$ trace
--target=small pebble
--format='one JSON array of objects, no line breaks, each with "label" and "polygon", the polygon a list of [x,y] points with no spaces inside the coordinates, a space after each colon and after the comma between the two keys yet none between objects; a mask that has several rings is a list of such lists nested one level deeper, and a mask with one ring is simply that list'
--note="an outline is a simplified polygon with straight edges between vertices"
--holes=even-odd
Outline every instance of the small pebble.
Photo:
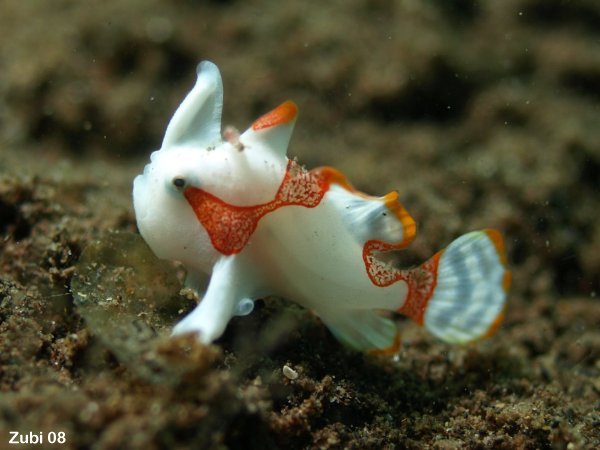
[{"label": "small pebble", "polygon": [[287,365],[284,365],[282,369],[283,375],[287,378],[291,380],[294,380],[298,378],[298,372],[293,369]]}]

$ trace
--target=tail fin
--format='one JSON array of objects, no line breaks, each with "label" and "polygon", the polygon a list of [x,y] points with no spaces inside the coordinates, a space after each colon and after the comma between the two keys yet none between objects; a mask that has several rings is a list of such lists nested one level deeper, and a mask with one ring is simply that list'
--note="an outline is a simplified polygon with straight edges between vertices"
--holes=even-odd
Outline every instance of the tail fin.
[{"label": "tail fin", "polygon": [[510,273],[507,269],[503,241],[499,232],[489,229],[465,234],[454,241],[445,249],[439,252],[422,265],[406,273],[406,279],[409,286],[409,293],[407,299],[399,312],[407,315],[426,327],[431,333],[444,341],[452,343],[464,343],[491,335],[502,322],[504,305],[510,282]]}]

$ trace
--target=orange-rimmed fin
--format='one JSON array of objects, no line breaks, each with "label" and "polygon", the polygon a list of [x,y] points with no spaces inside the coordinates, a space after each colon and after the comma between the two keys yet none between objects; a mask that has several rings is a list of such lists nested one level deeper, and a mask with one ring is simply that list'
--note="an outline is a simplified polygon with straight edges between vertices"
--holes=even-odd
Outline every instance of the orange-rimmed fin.
[{"label": "orange-rimmed fin", "polygon": [[507,260],[505,246],[504,241],[500,232],[494,229],[485,229],[481,231],[483,231],[487,236],[493,244],[495,248],[501,262],[506,268],[507,265]]},{"label": "orange-rimmed fin", "polygon": [[399,195],[396,191],[392,191],[382,198],[389,211],[393,213],[402,224],[404,229],[404,235],[403,242],[395,249],[404,248],[413,241],[416,236],[416,223],[413,218],[400,203],[398,199]]},{"label": "orange-rimmed fin", "polygon": [[331,167],[321,167],[310,171],[320,178],[329,188],[327,195],[328,200],[334,203],[346,220],[347,226],[356,237],[358,242],[364,245],[370,241],[378,241],[383,244],[378,251],[400,250],[410,244],[416,235],[416,224],[414,220],[398,200],[399,194],[394,191],[382,197],[376,197],[365,194],[355,189],[344,174],[338,170]]},{"label": "orange-rimmed fin", "polygon": [[488,338],[495,334],[502,324],[504,320],[504,315],[505,317],[504,311],[505,307],[502,310],[497,316],[488,329],[482,337],[482,339]]},{"label": "orange-rimmed fin", "polygon": [[294,102],[290,101],[286,101],[273,110],[257,119],[239,138],[239,142],[242,148],[249,151],[266,150],[272,152],[283,160],[286,156],[287,150],[298,113],[298,108]]},{"label": "orange-rimmed fin", "polygon": [[512,281],[512,277],[511,273],[507,268],[507,260],[505,246],[502,236],[499,231],[492,229],[484,229],[483,233],[484,231],[492,243],[493,243],[501,263],[504,266],[505,270],[502,282],[503,289],[508,292]]},{"label": "orange-rimmed fin", "polygon": [[454,343],[464,343],[483,338],[495,332],[502,320],[508,285],[509,273],[506,267],[506,259],[501,234],[493,230],[483,230],[465,234],[454,241],[445,249],[418,268],[405,272],[404,278],[408,285],[409,291],[406,302],[398,311],[412,317],[417,323],[421,322],[431,333],[444,341]]},{"label": "orange-rimmed fin", "polygon": [[253,123],[251,128],[255,131],[261,130],[288,123],[293,122],[296,118],[298,114],[298,106],[292,101],[288,100],[278,106],[278,107],[262,116]]}]

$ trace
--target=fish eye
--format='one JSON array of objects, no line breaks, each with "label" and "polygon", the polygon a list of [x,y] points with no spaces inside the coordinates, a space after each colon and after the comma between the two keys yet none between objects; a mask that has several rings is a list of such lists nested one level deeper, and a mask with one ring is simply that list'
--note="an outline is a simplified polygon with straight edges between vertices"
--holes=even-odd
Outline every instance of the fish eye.
[{"label": "fish eye", "polygon": [[186,180],[184,177],[180,176],[177,176],[173,178],[172,182],[174,186],[178,189],[180,189],[184,188],[186,184]]}]

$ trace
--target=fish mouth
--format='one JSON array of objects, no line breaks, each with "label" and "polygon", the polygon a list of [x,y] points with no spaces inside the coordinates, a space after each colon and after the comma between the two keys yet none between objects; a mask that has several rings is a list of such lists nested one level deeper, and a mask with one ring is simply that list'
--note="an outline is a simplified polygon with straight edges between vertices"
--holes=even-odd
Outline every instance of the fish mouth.
[{"label": "fish mouth", "polygon": [[146,173],[146,169],[144,169],[144,173],[136,176],[133,182],[133,199],[135,215],[138,223],[146,218],[149,212],[148,204],[147,206],[146,201],[147,182]]}]

